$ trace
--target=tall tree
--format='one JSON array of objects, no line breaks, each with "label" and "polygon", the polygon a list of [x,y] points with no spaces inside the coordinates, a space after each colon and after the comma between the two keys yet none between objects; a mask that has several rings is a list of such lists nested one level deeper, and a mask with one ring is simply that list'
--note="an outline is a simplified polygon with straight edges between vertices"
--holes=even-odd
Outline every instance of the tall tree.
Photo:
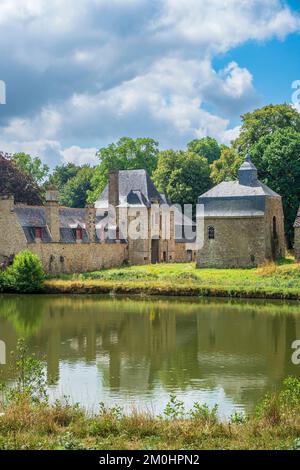
[{"label": "tall tree", "polygon": [[244,155],[249,151],[251,152],[252,146],[256,144],[262,137],[268,136],[280,129],[290,128],[300,132],[300,113],[290,105],[286,104],[280,104],[278,105],[269,105],[246,114],[242,115],[242,125],[239,137],[234,142],[234,147],[238,149],[238,151]]},{"label": "tall tree", "polygon": [[154,181],[160,191],[165,192],[172,203],[185,204],[196,204],[199,196],[211,187],[210,168],[207,159],[189,151],[182,151],[166,150],[159,153],[158,165],[153,175]]},{"label": "tall tree", "polygon": [[80,171],[81,167],[76,165],[73,163],[69,163],[65,164],[56,166],[53,172],[49,177],[48,182],[47,180],[46,186],[53,186],[57,187],[57,189],[61,191],[67,182],[71,179],[76,176],[79,171]]},{"label": "tall tree", "polygon": [[15,199],[15,202],[24,203],[31,205],[38,205],[42,204],[42,194],[41,190],[31,175],[26,172],[22,172],[17,165],[13,162],[4,154],[0,152],[0,195],[13,195]]},{"label": "tall tree", "polygon": [[213,163],[214,161],[219,159],[221,154],[221,149],[217,141],[213,138],[208,136],[200,139],[196,139],[188,143],[187,147],[190,152],[193,152],[207,159],[209,164]]},{"label": "tall tree", "polygon": [[293,225],[299,205],[300,199],[300,133],[291,127],[276,130],[273,134],[267,135],[259,140],[256,145],[252,146],[251,154],[253,162],[258,168],[260,180],[269,186],[283,197],[283,203],[285,216],[286,232],[290,246],[291,246],[293,237]]},{"label": "tall tree", "polygon": [[214,183],[217,184],[221,183],[223,181],[228,181],[237,179],[238,170],[244,158],[240,156],[235,149],[223,146],[220,158],[212,163],[211,168],[211,177]]},{"label": "tall tree", "polygon": [[15,153],[11,158],[12,162],[24,173],[28,173],[38,184],[41,184],[47,176],[49,172],[49,168],[48,165],[42,163],[41,159],[37,157],[32,157],[31,155],[24,153]]},{"label": "tall tree", "polygon": [[158,155],[158,144],[155,140],[148,138],[140,138],[134,139],[127,137],[123,137],[119,141],[99,150],[97,154],[101,163],[96,167],[92,181],[92,190],[90,191],[88,196],[89,202],[94,202],[101,193],[107,184],[109,171],[111,169],[121,170],[140,169],[145,169],[151,176],[157,165]]},{"label": "tall tree", "polygon": [[91,181],[94,173],[94,169],[87,165],[85,165],[80,169],[74,177],[69,179],[62,189],[60,195],[60,203],[69,207],[73,207],[82,208],[86,206],[87,200],[87,194],[91,189]]}]

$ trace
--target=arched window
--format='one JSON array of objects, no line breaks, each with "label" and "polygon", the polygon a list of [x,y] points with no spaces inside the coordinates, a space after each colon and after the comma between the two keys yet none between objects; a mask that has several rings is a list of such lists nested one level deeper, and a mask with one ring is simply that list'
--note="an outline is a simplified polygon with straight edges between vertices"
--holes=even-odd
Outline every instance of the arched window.
[{"label": "arched window", "polygon": [[210,240],[214,240],[215,238],[215,231],[214,227],[210,226],[208,228],[208,239]]},{"label": "arched window", "polygon": [[273,238],[276,239],[277,237],[277,221],[275,215],[273,218]]}]

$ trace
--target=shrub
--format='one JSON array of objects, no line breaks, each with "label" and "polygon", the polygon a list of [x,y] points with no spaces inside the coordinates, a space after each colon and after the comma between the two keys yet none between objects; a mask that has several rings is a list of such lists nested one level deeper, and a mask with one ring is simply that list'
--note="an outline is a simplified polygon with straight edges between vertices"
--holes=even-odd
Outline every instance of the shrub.
[{"label": "shrub", "polygon": [[43,287],[44,275],[42,264],[39,258],[34,254],[26,250],[16,255],[13,264],[7,271],[7,275],[9,279],[12,289],[19,292],[26,293],[32,293],[40,291]]},{"label": "shrub", "polygon": [[9,277],[6,271],[0,271],[0,293],[3,292],[8,291],[10,287]]}]

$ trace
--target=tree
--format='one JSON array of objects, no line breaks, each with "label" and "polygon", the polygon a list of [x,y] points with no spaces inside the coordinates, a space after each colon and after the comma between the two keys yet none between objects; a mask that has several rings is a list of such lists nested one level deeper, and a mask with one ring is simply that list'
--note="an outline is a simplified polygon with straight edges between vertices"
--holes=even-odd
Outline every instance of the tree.
[{"label": "tree", "polygon": [[12,266],[8,268],[7,273],[9,281],[10,287],[14,290],[18,292],[25,293],[34,293],[40,291],[43,287],[44,276],[44,271],[40,260],[37,255],[34,254],[28,250],[18,253],[15,257]]},{"label": "tree", "polygon": [[69,179],[61,191],[60,196],[60,203],[69,207],[73,207],[82,208],[86,206],[87,200],[87,192],[92,189],[91,182],[94,173],[94,169],[87,165],[80,168],[75,177]]},{"label": "tree", "polygon": [[300,130],[300,114],[291,105],[285,104],[281,104],[277,105],[269,105],[250,113],[244,114],[242,117],[242,125],[240,135],[234,142],[234,146],[240,153],[244,155],[248,152],[251,152],[252,146],[256,144],[261,138],[272,134],[279,129],[291,128],[299,132]]},{"label": "tree", "polygon": [[61,191],[68,181],[72,178],[76,176],[79,171],[80,171],[81,167],[76,165],[73,163],[68,163],[62,165],[56,166],[52,174],[49,178],[46,184],[46,186],[54,186],[60,191]]},{"label": "tree", "polygon": [[214,161],[219,159],[221,154],[221,149],[216,139],[209,137],[205,137],[201,139],[196,139],[188,143],[187,147],[190,152],[193,152],[207,159],[209,164],[213,163]]},{"label": "tree", "polygon": [[205,192],[211,187],[210,168],[207,159],[189,151],[182,151],[166,150],[159,153],[158,165],[156,170],[153,175],[153,179],[159,190],[167,194],[168,198],[174,203],[182,204],[196,204],[199,195]]},{"label": "tree", "polygon": [[223,181],[228,181],[237,179],[238,170],[243,161],[243,157],[238,154],[235,149],[223,146],[220,158],[212,163],[211,168],[211,176],[212,180],[215,184],[219,184]]},{"label": "tree", "polygon": [[122,137],[119,141],[99,150],[97,154],[99,158],[100,163],[96,169],[92,181],[92,189],[89,193],[88,198],[89,202],[94,202],[104,189],[108,181],[109,169],[120,170],[145,169],[149,174],[151,176],[157,165],[158,155],[158,144],[155,140],[148,138],[140,138],[134,139],[127,137]]},{"label": "tree", "polygon": [[25,203],[31,205],[38,205],[42,204],[42,192],[36,182],[30,174],[22,172],[4,153],[0,153],[0,195],[13,195],[16,203]]},{"label": "tree", "polygon": [[299,205],[300,197],[300,133],[290,126],[289,128],[282,128],[277,130],[272,134],[267,135],[261,138],[252,148],[251,154],[253,162],[257,166],[260,180],[269,186],[282,196],[285,216],[286,228],[286,232],[290,247],[293,239],[293,225]]},{"label": "tree", "polygon": [[33,157],[28,154],[24,153],[16,153],[11,157],[11,161],[24,173],[31,175],[34,180],[39,184],[45,179],[49,172],[49,168],[48,165],[42,163],[41,159],[37,157]]}]

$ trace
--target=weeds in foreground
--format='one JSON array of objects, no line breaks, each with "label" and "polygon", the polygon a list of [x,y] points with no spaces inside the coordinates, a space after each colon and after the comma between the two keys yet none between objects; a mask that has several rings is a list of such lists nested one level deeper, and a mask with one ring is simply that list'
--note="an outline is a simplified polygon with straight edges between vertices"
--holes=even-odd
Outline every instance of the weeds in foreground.
[{"label": "weeds in foreground", "polygon": [[0,412],[0,449],[63,449],[67,450],[88,449],[123,449],[289,449],[300,450],[300,381],[291,377],[284,381],[282,392],[265,397],[258,405],[254,416],[250,417],[238,412],[233,414],[229,422],[220,422],[218,418],[218,407],[209,408],[206,404],[195,403],[191,410],[186,410],[183,403],[175,395],[171,396],[162,416],[156,417],[148,413],[140,413],[135,410],[128,416],[120,407],[107,408],[104,403],[100,404],[99,413],[89,415],[77,406],[57,401],[51,405],[47,397],[44,367],[35,357],[28,356],[24,342],[19,342],[14,368],[16,383],[9,387],[3,387],[3,396]]}]

